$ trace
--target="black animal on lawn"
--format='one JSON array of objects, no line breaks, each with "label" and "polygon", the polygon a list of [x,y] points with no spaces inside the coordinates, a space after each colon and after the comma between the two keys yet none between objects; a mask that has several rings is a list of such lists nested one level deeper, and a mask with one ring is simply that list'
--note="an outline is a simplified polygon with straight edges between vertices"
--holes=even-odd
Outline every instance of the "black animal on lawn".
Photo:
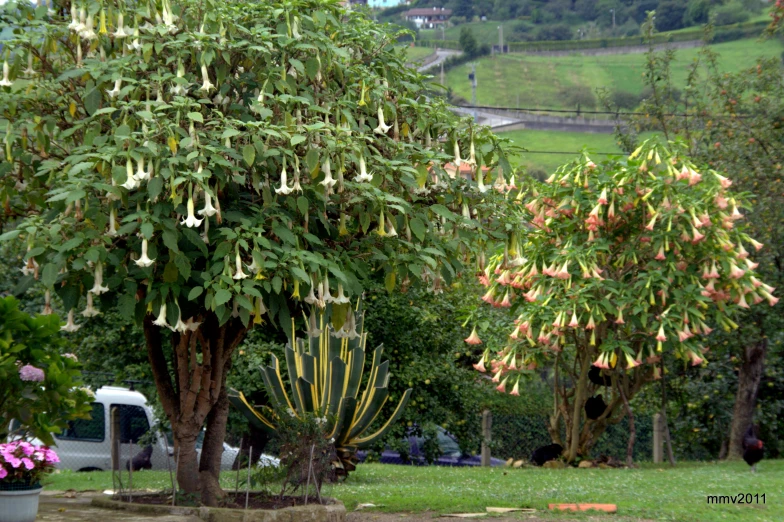
[{"label": "black animal on lawn", "polygon": [[595,396],[588,399],[585,404],[584,408],[588,419],[595,420],[599,418],[603,414],[607,408],[607,404],[603,400],[602,394],[600,394]]},{"label": "black animal on lawn", "polygon": [[150,446],[146,446],[143,450],[133,457],[130,461],[126,462],[126,469],[128,470],[132,465],[133,467],[132,471],[138,471],[144,469],[152,469],[151,459],[153,448],[150,444]]},{"label": "black animal on lawn", "polygon": [[744,450],[743,458],[746,463],[751,466],[752,472],[756,472],[756,465],[763,457],[763,441],[758,438],[758,430],[754,425],[750,425],[747,431],[742,442],[742,446]]},{"label": "black animal on lawn", "polygon": [[551,444],[536,449],[532,454],[530,460],[532,462],[537,466],[542,466],[545,462],[558,459],[561,455],[563,451],[563,447],[558,444]]}]

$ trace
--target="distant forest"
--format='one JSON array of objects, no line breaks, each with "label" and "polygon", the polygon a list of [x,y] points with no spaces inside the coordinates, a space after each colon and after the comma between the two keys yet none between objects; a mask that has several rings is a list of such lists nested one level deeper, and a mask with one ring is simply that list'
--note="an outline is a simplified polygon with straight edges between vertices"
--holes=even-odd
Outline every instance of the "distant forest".
[{"label": "distant forest", "polygon": [[501,21],[520,20],[507,40],[559,40],[603,36],[633,36],[639,34],[640,24],[645,20],[648,11],[656,11],[655,25],[658,31],[668,31],[712,22],[716,25],[727,25],[744,22],[760,14],[769,5],[763,0],[418,0],[407,6],[401,6],[386,10],[380,17],[389,21],[400,21],[399,14],[413,7],[443,7],[452,9],[451,26],[483,20]]}]

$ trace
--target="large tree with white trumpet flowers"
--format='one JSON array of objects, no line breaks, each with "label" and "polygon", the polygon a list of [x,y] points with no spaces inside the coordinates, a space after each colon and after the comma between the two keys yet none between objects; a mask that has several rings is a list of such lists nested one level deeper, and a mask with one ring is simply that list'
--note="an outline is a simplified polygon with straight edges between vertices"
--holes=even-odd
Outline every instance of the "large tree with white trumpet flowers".
[{"label": "large tree with white trumpet flowers", "polygon": [[[194,0],[145,2],[54,2],[53,10],[22,3],[2,7],[2,16],[14,30],[4,49],[0,104],[5,150],[0,163],[0,193],[7,220],[22,220],[2,237],[27,242],[22,287],[38,283],[61,299],[69,318],[64,330],[75,330],[84,319],[114,306],[143,325],[149,358],[164,411],[172,426],[179,463],[179,486],[213,506],[222,495],[218,477],[228,407],[225,380],[236,347],[255,324],[288,329],[304,302],[318,308],[330,307],[337,335],[354,335],[347,311],[370,277],[384,278],[388,290],[421,282],[440,289],[491,237],[478,221],[488,222],[492,191],[462,176],[449,176],[443,168],[462,147],[472,168],[499,167],[496,188],[505,189],[509,168],[495,136],[454,116],[442,102],[425,96],[422,76],[405,66],[405,56],[393,47],[394,35],[358,14],[345,11],[337,3],[308,0],[257,2]],[[197,462],[196,437],[207,424],[201,460]]]}]

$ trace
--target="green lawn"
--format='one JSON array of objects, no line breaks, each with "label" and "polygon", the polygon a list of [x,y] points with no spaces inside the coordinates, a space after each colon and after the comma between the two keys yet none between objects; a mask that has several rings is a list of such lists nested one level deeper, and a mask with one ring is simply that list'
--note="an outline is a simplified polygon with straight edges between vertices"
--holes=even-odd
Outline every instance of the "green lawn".
[{"label": "green lawn", "polygon": [[[587,149],[589,155],[593,153],[612,153],[623,154],[613,134],[598,134],[575,132],[545,131],[531,130],[519,130],[501,133],[500,136],[513,140],[515,144],[531,151],[558,151],[567,152],[567,154],[545,154],[524,152],[519,156],[515,158],[517,164],[526,166],[529,170],[533,168],[542,169],[549,174],[561,165],[577,158],[583,149]],[[602,154],[595,154],[594,161],[598,163],[608,156]]]},{"label": "green lawn", "polygon": [[[350,511],[359,503],[374,503],[386,512],[422,512],[451,513],[484,511],[486,507],[530,507],[545,511],[550,502],[593,502],[618,504],[618,516],[687,522],[726,521],[784,521],[784,460],[771,461],[765,460],[758,467],[758,473],[752,474],[745,463],[680,463],[674,470],[665,465],[644,464],[640,469],[569,469],[557,470],[529,468],[513,469],[411,467],[370,464],[361,465],[346,483],[325,486],[323,493],[341,499]],[[46,486],[50,489],[111,489],[111,478],[108,472],[87,473],[63,473],[53,476]],[[740,493],[765,494],[765,503],[747,505],[707,505],[707,495],[734,495]],[[141,472],[134,475],[134,485],[157,489],[165,488],[168,483],[168,472]],[[228,471],[224,476],[224,487],[233,488],[235,475]]]},{"label": "green lawn", "polygon": [[[575,108],[567,95],[570,88],[587,86],[593,92],[600,87],[637,94],[641,93],[643,86],[642,76],[645,59],[644,54],[632,54],[601,56],[574,55],[557,57],[531,56],[519,53],[483,58],[477,61],[477,72],[478,78],[477,101],[481,105],[521,107],[546,108]],[[763,41],[748,39],[718,44],[711,47],[721,56],[721,66],[725,71],[734,72],[751,67],[758,57],[779,57],[784,49],[784,44],[778,39]],[[453,69],[446,74],[446,82],[455,94],[467,100],[471,100],[471,87],[467,75],[470,67],[464,65]],[[675,85],[684,85],[687,77],[687,65],[692,62],[698,52],[697,48],[678,51],[676,61],[672,67]]]},{"label": "green lawn", "polygon": [[420,62],[435,52],[433,48],[415,47],[407,47],[406,52],[409,61],[413,63],[414,62]]},{"label": "green lawn", "polygon": [[[504,36],[505,38],[513,33],[513,28],[520,22],[516,20],[503,22],[497,21],[474,22],[446,28],[444,32],[446,40],[459,40],[461,30],[465,27],[469,28],[479,44],[497,45],[499,37],[498,26],[503,25]],[[442,39],[442,33],[441,29],[422,29],[419,34],[419,39],[424,40]]]}]

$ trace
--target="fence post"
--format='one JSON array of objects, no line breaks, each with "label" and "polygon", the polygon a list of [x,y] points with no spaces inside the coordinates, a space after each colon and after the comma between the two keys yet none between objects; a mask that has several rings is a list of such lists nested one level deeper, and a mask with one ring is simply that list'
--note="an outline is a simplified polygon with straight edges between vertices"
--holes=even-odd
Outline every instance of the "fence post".
[{"label": "fence post", "polygon": [[110,432],[111,454],[112,470],[117,471],[121,469],[120,464],[121,459],[120,450],[120,421],[118,408],[111,408],[110,417]]},{"label": "fence post", "polygon": [[662,416],[659,412],[653,415],[653,463],[661,463],[663,460],[663,435]]},{"label": "fence post", "polygon": [[482,433],[481,456],[481,465],[484,467],[491,467],[491,460],[490,447],[491,437],[492,415],[489,410],[484,410],[482,414]]}]

